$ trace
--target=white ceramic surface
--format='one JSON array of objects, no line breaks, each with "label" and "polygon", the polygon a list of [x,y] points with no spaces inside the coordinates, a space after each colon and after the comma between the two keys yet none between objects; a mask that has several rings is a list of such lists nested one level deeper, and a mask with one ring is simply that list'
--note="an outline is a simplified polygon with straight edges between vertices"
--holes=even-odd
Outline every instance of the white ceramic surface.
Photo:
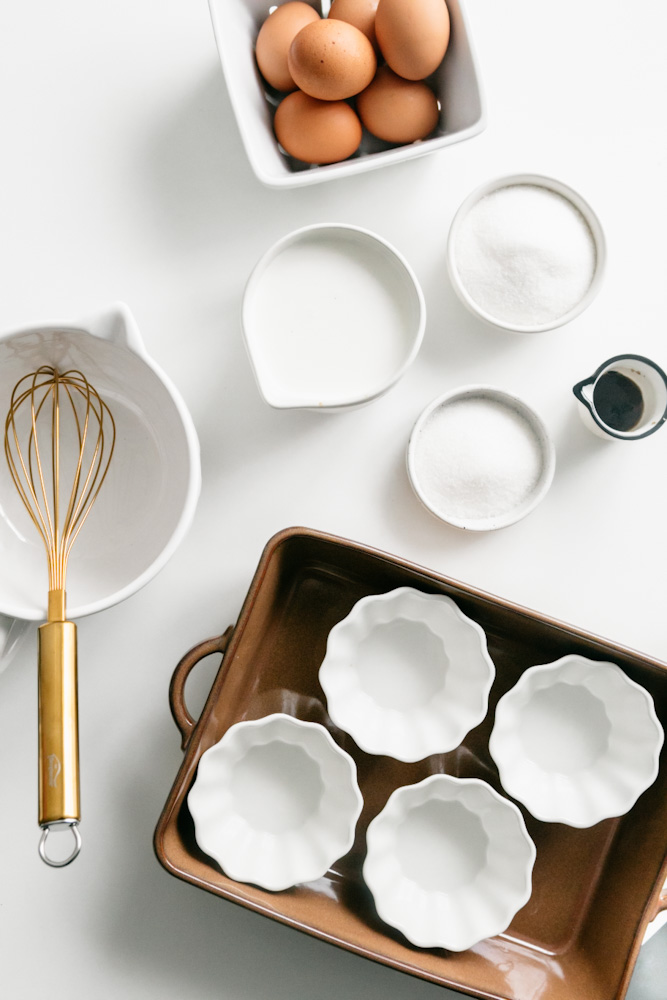
[{"label": "white ceramic surface", "polygon": [[[24,375],[44,364],[81,369],[109,406],[116,424],[116,444],[108,475],[70,556],[66,581],[68,617],[76,619],[119,603],[142,587],[164,566],[179,544],[192,521],[200,490],[199,446],[193,422],[176,387],[147,354],[134,320],[127,306],[118,304],[78,323],[47,323],[0,335],[0,400],[7,411],[13,386]],[[12,618],[37,620],[45,618],[48,583],[46,555],[43,544],[8,474],[2,477],[0,508],[0,612]]]},{"label": "white ceramic surface", "polygon": [[445,752],[458,746],[468,731],[486,716],[489,692],[495,673],[482,628],[463,614],[451,598],[421,592],[409,587],[401,587],[384,594],[367,596],[356,603],[350,613],[329,632],[325,657],[319,671],[319,679],[326,696],[328,713],[337,726],[350,734],[362,749],[372,754],[387,754],[404,761],[418,761],[432,753]]},{"label": "white ceramic surface", "polygon": [[276,408],[303,408],[327,411],[365,404],[388,391],[406,371],[418,353],[423,338],[426,313],[423,294],[412,268],[398,251],[378,235],[356,226],[323,223],[302,228],[283,237],[262,256],[249,278],[244,295],[242,321],[246,346],[260,392],[268,404]]},{"label": "white ceramic surface", "polygon": [[[433,78],[434,89],[441,105],[441,120],[434,136],[426,140],[394,148],[367,135],[358,153],[346,161],[322,166],[306,166],[296,163],[282,153],[275,139],[272,124],[276,98],[267,99],[254,56],[254,46],[259,29],[271,7],[263,0],[208,0],[214,33],[230,99],[248,158],[257,178],[268,186],[283,188],[309,184],[342,177],[424,155],[478,134],[485,128],[485,114],[476,59],[471,43],[468,23],[460,0],[448,0],[451,25],[451,37],[448,52]],[[317,11],[321,9],[317,0],[307,0]]]},{"label": "white ceramic surface", "polygon": [[188,797],[188,805],[194,822],[196,841],[202,850],[217,861],[229,877],[277,891],[322,877],[331,865],[351,848],[362,803],[353,759],[336,745],[326,728],[278,712],[258,720],[242,721],[230,727],[220,741],[202,754],[196,778]]},{"label": "white ceramic surface", "polygon": [[625,814],[658,775],[659,757],[664,737],[650,694],[613,663],[592,660],[572,653],[553,662],[528,668],[514,687],[499,700],[489,747],[506,793],[524,804],[537,819],[586,828],[604,819]]},{"label": "white ceramic surface", "polygon": [[417,784],[395,789],[381,813],[370,823],[367,833],[367,853],[362,874],[372,893],[380,918],[400,931],[417,947],[464,951],[484,939],[505,931],[518,911],[531,898],[532,872],[536,852],[519,809],[480,779],[434,774]]},{"label": "white ceramic surface", "polygon": [[[522,333],[538,333],[557,328],[571,321],[588,307],[599,292],[606,266],[606,241],[600,220],[586,200],[576,191],[559,180],[539,174],[523,173],[495,178],[480,185],[466,197],[455,214],[450,227],[447,245],[447,264],[449,276],[455,291],[461,300],[473,314],[495,327],[511,332]],[[541,187],[560,195],[573,205],[587,223],[595,248],[595,265],[593,277],[586,291],[575,305],[559,316],[544,322],[527,325],[510,322],[489,313],[472,297],[462,280],[457,263],[457,241],[469,213],[484,197],[505,188],[522,185]]]},{"label": "white ceramic surface", "polygon": [[[555,471],[555,448],[545,425],[536,412],[523,400],[513,394],[488,385],[469,385],[448,392],[436,398],[424,409],[414,426],[407,447],[407,469],[410,482],[417,497],[432,514],[450,525],[471,531],[495,530],[515,523],[534,510],[549,491]],[[487,411],[474,417],[471,408],[481,402]]]},{"label": "white ceramic surface", "polygon": [[[667,420],[667,375],[655,362],[638,355],[618,355],[601,364],[592,376],[579,382],[572,388],[578,403],[578,411],[585,426],[598,436],[607,440],[636,440],[644,438],[661,428]],[[610,372],[617,372],[634,382],[640,389],[643,401],[643,412],[636,426],[628,431],[621,431],[606,424],[596,409],[595,402],[596,387],[601,377]]]}]

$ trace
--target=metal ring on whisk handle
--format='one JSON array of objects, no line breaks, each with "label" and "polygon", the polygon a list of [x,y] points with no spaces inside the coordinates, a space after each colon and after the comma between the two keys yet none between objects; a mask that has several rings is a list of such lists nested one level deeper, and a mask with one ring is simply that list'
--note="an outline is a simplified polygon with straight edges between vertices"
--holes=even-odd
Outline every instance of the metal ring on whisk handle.
[{"label": "metal ring on whisk handle", "polygon": [[[81,849],[82,842],[78,827],[78,821],[74,820],[60,820],[55,822],[44,824],[42,828],[43,832],[39,844],[39,854],[42,860],[48,865],[52,867],[63,867],[71,863],[78,855]],[[50,858],[46,853],[46,843],[52,827],[58,827],[66,826],[70,828],[74,837],[74,847],[69,856],[62,860],[55,860]]]}]

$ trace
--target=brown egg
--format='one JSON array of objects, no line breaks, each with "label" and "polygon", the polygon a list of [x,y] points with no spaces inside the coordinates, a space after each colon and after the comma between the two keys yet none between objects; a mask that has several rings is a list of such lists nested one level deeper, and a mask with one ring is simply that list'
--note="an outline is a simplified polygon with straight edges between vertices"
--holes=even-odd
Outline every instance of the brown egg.
[{"label": "brown egg", "polygon": [[377,63],[373,47],[367,37],[356,27],[346,22],[334,19],[321,19],[302,28],[293,41],[288,54],[288,66],[291,74],[298,87],[310,96],[323,100],[343,100],[360,92],[372,81]]},{"label": "brown egg", "polygon": [[290,0],[274,10],[263,23],[258,34],[255,51],[258,66],[262,75],[269,85],[280,91],[293,91],[296,86],[288,69],[287,58],[289,48],[296,34],[307,24],[320,19],[320,15],[308,4],[299,0]]},{"label": "brown egg", "polygon": [[450,19],[445,0],[380,0],[376,15],[375,23],[377,42],[388,65],[399,75],[409,80],[422,80],[436,70],[443,58],[448,47],[450,34]]},{"label": "brown egg", "polygon": [[379,0],[333,0],[328,17],[334,19],[345,21],[355,26],[366,35],[373,46],[376,47],[375,23],[375,16]]},{"label": "brown egg", "polygon": [[277,108],[274,119],[274,128],[277,140],[287,153],[299,160],[313,164],[327,164],[346,159],[356,151],[362,139],[362,128],[358,116],[345,101],[321,101],[297,90],[284,98]]},{"label": "brown egg", "polygon": [[379,69],[373,81],[357,98],[356,107],[363,124],[371,134],[386,141],[396,143],[408,143],[427,137],[435,128],[439,119],[439,108],[435,95],[428,85],[420,81],[410,81],[398,76],[387,65]]}]

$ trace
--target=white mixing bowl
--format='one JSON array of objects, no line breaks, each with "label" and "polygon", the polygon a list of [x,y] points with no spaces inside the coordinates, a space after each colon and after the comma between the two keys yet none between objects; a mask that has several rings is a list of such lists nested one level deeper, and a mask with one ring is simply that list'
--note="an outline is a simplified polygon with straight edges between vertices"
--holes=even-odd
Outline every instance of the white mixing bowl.
[{"label": "white mixing bowl", "polygon": [[[194,515],[201,484],[199,447],[193,422],[175,386],[148,356],[134,320],[126,306],[118,304],[80,324],[45,324],[0,335],[0,409],[8,411],[12,389],[21,377],[45,364],[82,370],[110,408],[117,427],[116,445],[108,476],[71,554],[66,581],[68,617],[74,619],[108,608],[135,593],[161,569],[179,545]],[[8,655],[18,628],[11,619],[40,620],[46,616],[48,581],[46,556],[42,540],[26,512],[3,459],[0,480],[0,619],[0,656],[6,638]]]}]

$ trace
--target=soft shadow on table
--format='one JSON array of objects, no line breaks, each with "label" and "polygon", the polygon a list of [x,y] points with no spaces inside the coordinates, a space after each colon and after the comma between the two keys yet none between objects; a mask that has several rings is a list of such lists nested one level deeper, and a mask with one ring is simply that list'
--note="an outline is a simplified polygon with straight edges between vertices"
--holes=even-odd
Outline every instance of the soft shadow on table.
[{"label": "soft shadow on table", "polygon": [[[395,522],[394,526],[410,543],[413,548],[429,548],[435,562],[442,558],[456,560],[460,554],[470,555],[489,544],[489,539],[495,538],[496,532],[465,530],[450,525],[439,519],[424,507],[412,488],[406,468],[405,453],[398,453],[387,471],[387,487],[385,491],[386,516]],[[501,530],[504,535],[513,531],[514,525]]]},{"label": "soft shadow on table", "polygon": [[262,191],[249,169],[223,78],[219,68],[212,64],[190,90],[183,89],[179,102],[170,106],[162,119],[155,122],[146,140],[145,168],[154,218],[163,238],[184,250],[197,251],[219,242],[223,247],[228,234],[230,217],[241,199],[250,203],[248,189],[257,188],[252,194],[258,194]]},{"label": "soft shadow on table", "polygon": [[222,261],[241,272],[245,268],[249,251],[256,258],[259,246],[263,250],[291,228],[321,220],[323,213],[334,218],[341,212],[347,213],[350,185],[365,184],[372,190],[379,186],[373,177],[360,182],[358,178],[342,179],[332,185],[313,184],[278,189],[267,186],[257,178],[246,153],[220,66],[213,62],[188,89],[184,88],[178,99],[166,108],[162,118],[153,121],[144,145],[144,204],[150,212],[161,241],[169,241],[177,252],[200,252],[219,244]]},{"label": "soft shadow on table", "polygon": [[557,476],[580,474],[580,469],[586,465],[607,460],[610,451],[618,447],[618,442],[603,439],[590,431],[582,422],[573,397],[572,406],[567,409],[554,440],[557,453]]},{"label": "soft shadow on table", "polygon": [[212,483],[221,476],[228,477],[238,470],[246,470],[270,456],[276,461],[281,452],[287,456],[297,440],[311,436],[333,418],[340,420],[340,415],[322,414],[299,410],[276,410],[267,405],[258,390],[241,336],[240,303],[229,303],[224,314],[231,335],[223,338],[212,317],[201,326],[203,340],[211,368],[198,376],[200,397],[192,403],[193,416],[198,428],[203,464]]},{"label": "soft shadow on table", "polygon": [[[444,382],[443,389],[470,382],[484,383],[495,381],[493,373],[497,362],[521,357],[527,349],[534,349],[532,344],[519,336],[495,329],[488,324],[473,316],[456,295],[447,272],[446,259],[446,234],[442,236],[439,252],[429,259],[420,262],[419,277],[427,306],[427,329],[420,355],[420,362],[440,371]],[[470,378],[471,364],[476,372],[474,379]]]}]

